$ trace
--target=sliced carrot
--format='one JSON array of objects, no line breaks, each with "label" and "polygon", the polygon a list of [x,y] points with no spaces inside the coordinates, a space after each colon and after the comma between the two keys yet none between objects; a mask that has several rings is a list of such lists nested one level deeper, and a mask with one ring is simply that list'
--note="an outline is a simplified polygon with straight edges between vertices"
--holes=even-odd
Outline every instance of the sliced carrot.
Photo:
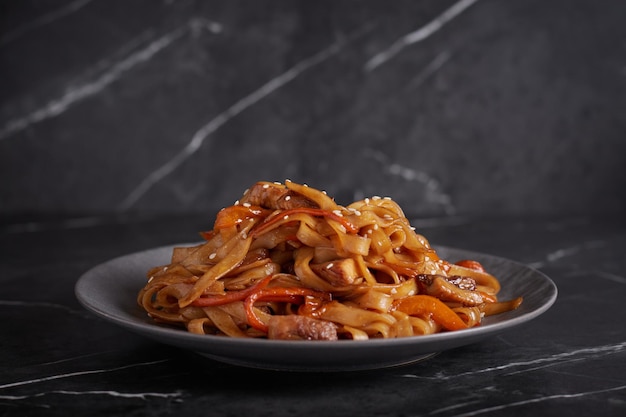
[{"label": "sliced carrot", "polygon": [[191,305],[201,307],[222,305],[237,301],[241,301],[243,300],[252,294],[266,287],[269,283],[272,277],[268,276],[257,283],[243,290],[233,291],[228,291],[224,294],[207,296],[198,298],[191,303]]},{"label": "sliced carrot", "polygon": [[468,328],[466,323],[451,309],[447,305],[437,298],[432,296],[420,294],[397,300],[394,304],[398,310],[410,315],[415,315],[430,316],[436,322],[447,330],[459,330]]}]

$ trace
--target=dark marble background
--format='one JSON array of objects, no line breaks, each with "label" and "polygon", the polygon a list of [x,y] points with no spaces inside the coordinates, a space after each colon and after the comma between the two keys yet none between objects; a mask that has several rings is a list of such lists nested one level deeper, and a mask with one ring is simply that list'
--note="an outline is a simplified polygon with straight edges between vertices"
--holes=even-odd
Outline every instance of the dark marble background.
[{"label": "dark marble background", "polygon": [[409,215],[624,213],[626,206],[626,2],[618,0],[496,0],[306,1],[77,0],[71,1],[1,0],[0,11],[0,214],[136,212],[211,212],[233,202],[256,180],[282,181],[287,178],[326,190],[344,205],[365,196],[384,195],[396,199]]}]

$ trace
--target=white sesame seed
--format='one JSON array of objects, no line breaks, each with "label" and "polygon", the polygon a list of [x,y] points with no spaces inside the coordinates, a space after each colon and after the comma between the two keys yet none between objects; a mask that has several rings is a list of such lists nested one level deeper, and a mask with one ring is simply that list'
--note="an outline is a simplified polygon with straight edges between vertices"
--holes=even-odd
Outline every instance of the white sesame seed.
[{"label": "white sesame seed", "polygon": [[430,258],[428,256],[424,256],[424,261],[430,261]]},{"label": "white sesame seed", "polygon": [[248,208],[252,205],[251,204],[247,202],[243,204],[244,207]]},{"label": "white sesame seed", "polygon": [[347,232],[347,229],[342,225],[339,226],[339,227],[342,232],[345,233]]},{"label": "white sesame seed", "polygon": [[239,200],[236,200],[234,203],[234,205],[239,205],[240,204]]},{"label": "white sesame seed", "polygon": [[241,236],[243,239],[247,239],[248,235],[247,237],[247,233],[243,232],[242,231]]},{"label": "white sesame seed", "polygon": [[339,210],[333,210],[333,213],[338,216],[341,217],[343,217],[343,215],[341,211]]},{"label": "white sesame seed", "polygon": [[212,253],[209,255],[209,259],[214,259],[216,257],[216,253]]},{"label": "white sesame seed", "polygon": [[286,196],[285,199],[285,201],[289,201],[291,198],[291,196]]},{"label": "white sesame seed", "polygon": [[368,204],[370,203],[370,199],[369,198],[365,198],[364,201],[367,205]]},{"label": "white sesame seed", "polygon": [[384,200],[391,201],[391,198],[387,196],[383,198]]},{"label": "white sesame seed", "polygon": [[264,189],[266,189],[270,187],[269,184],[265,184],[261,187]]},{"label": "white sesame seed", "polygon": [[282,218],[285,220],[287,220],[289,217],[289,215],[286,215]]},{"label": "white sesame seed", "polygon": [[327,263],[326,269],[331,269],[334,265],[333,263],[329,263],[328,265]]},{"label": "white sesame seed", "polygon": [[396,288],[392,288],[391,290],[391,294],[397,294],[397,290]]}]

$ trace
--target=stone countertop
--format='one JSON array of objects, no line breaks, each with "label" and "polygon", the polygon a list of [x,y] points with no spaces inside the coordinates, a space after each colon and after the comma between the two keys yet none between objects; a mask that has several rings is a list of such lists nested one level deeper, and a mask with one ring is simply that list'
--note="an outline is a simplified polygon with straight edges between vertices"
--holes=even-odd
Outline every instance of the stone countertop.
[{"label": "stone countertop", "polygon": [[461,416],[531,415],[550,416],[577,415],[614,416],[626,414],[626,330],[623,304],[626,294],[626,225],[623,219],[590,217],[544,218],[516,217],[490,218],[452,217],[411,219],[412,224],[433,243],[497,255],[538,268],[555,282],[560,293],[554,305],[540,317],[491,339],[443,352],[427,360],[401,367],[380,370],[338,373],[308,373],[274,372],[232,366],[149,340],[103,320],[82,308],[73,294],[76,281],[87,270],[114,257],[163,245],[193,240],[213,222],[208,215],[167,216],[121,215],[98,217],[3,218],[0,231],[1,332],[0,355],[0,416],[226,415],[239,416],[344,416],[348,415]]}]

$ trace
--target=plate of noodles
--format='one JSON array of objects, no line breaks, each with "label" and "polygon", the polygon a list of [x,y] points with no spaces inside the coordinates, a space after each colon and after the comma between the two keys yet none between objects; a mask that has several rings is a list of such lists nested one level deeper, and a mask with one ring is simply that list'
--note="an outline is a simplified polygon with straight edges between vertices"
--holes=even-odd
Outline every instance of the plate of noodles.
[{"label": "plate of noodles", "polygon": [[257,182],[245,192],[240,200],[218,212],[211,229],[200,233],[201,241],[154,248],[112,259],[85,272],[76,283],[75,294],[80,303],[98,316],[158,342],[189,350],[214,360],[235,365],[266,369],[298,371],[343,371],[377,369],[419,362],[441,351],[481,341],[532,320],[548,310],[557,298],[557,289],[552,280],[539,271],[515,261],[463,249],[433,245],[413,228],[393,199],[372,197],[342,207],[321,190],[288,181],[284,183]]}]

